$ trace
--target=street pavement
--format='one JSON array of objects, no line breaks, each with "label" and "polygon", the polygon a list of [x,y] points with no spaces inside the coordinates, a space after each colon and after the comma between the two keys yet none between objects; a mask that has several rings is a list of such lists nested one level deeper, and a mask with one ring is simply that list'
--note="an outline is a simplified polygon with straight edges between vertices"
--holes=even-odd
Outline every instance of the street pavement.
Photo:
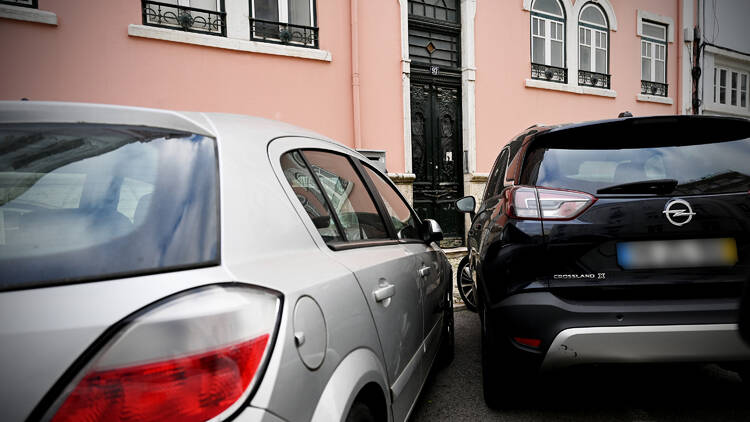
[{"label": "street pavement", "polygon": [[481,382],[479,319],[475,313],[464,310],[455,313],[456,357],[449,367],[434,372],[426,384],[410,420],[414,422],[433,421],[624,421],[641,422],[664,421],[750,421],[750,388],[744,386],[736,374],[713,365],[692,366],[600,367],[572,369],[542,380],[538,389],[529,392],[534,398],[531,405],[507,411],[492,411],[483,403]]}]

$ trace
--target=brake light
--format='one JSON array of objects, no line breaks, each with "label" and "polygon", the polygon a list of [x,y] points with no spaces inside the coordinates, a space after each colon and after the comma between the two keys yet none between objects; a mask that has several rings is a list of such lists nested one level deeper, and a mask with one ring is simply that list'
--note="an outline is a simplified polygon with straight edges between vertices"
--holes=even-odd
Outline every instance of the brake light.
[{"label": "brake light", "polygon": [[138,317],[104,347],[68,388],[69,393],[59,399],[53,421],[114,421],[127,420],[150,421],[165,420],[198,421],[228,416],[242,404],[258,381],[258,371],[268,354],[278,316],[280,300],[276,295],[252,288],[212,286],[162,304]]},{"label": "brake light", "polygon": [[513,340],[522,345],[534,348],[538,348],[541,344],[541,340],[539,339],[526,338],[518,337],[514,337]]},{"label": "brake light", "polygon": [[509,216],[524,219],[559,220],[567,220],[575,218],[581,214],[596,201],[595,197],[587,193],[574,191],[520,186],[509,191],[507,212]]}]

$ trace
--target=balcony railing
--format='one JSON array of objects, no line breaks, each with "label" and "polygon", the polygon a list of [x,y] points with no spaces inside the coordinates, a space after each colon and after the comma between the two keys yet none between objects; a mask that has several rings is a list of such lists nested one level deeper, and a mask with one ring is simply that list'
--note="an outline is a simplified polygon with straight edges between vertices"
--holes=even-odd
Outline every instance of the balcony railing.
[{"label": "balcony railing", "polygon": [[531,66],[531,75],[532,79],[544,80],[552,82],[563,83],[567,83],[568,79],[567,74],[567,68],[562,68],[540,64],[532,63]]},{"label": "balcony railing", "polygon": [[601,73],[587,71],[583,70],[578,70],[578,84],[583,86],[587,86],[606,89],[610,89],[610,75]]},{"label": "balcony railing", "polygon": [[197,33],[221,36],[226,36],[226,14],[223,10],[223,0],[221,3],[221,11],[216,11],[189,7],[153,1],[142,0],[142,16],[144,25],[155,26]]},{"label": "balcony railing", "polygon": [[0,0],[0,4],[5,4],[24,7],[34,8],[38,8],[38,0]]},{"label": "balcony railing", "polygon": [[643,80],[641,82],[641,93],[643,94],[659,96],[666,97],[668,94],[668,84]]},{"label": "balcony railing", "polygon": [[250,18],[251,39],[255,41],[259,41],[299,46],[301,47],[318,48],[318,28],[309,26],[291,24],[252,18]]}]

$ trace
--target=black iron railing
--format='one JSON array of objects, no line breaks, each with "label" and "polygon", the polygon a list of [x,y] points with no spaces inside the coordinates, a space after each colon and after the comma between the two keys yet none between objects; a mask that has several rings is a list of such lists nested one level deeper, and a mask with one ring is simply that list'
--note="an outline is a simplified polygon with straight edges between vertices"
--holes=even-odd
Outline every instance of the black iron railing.
[{"label": "black iron railing", "polygon": [[567,83],[568,79],[567,72],[567,68],[562,68],[540,64],[532,63],[531,66],[531,73],[532,79],[544,80],[554,82],[563,83]]},{"label": "black iron railing", "polygon": [[38,0],[0,0],[0,4],[5,4],[24,7],[34,8],[38,8]]},{"label": "black iron railing", "polygon": [[142,0],[142,17],[144,25],[162,27],[190,32],[222,36],[226,36],[226,14],[224,11],[224,2],[221,0],[220,11],[208,10],[152,1]]},{"label": "black iron railing", "polygon": [[259,41],[299,46],[313,48],[318,48],[318,37],[319,29],[315,27],[300,25],[250,18],[251,39],[255,41]]},{"label": "black iron railing", "polygon": [[579,70],[578,75],[578,84],[584,86],[589,86],[599,88],[610,89],[610,75],[601,73],[587,71],[583,70]]},{"label": "black iron railing", "polygon": [[644,94],[667,97],[668,93],[668,84],[650,81],[642,80],[641,83],[641,93]]}]

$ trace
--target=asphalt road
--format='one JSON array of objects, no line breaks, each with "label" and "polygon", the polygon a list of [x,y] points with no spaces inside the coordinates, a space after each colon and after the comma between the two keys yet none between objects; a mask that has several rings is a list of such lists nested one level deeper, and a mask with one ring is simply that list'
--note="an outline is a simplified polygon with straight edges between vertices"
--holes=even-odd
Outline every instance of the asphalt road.
[{"label": "asphalt road", "polygon": [[449,367],[434,372],[425,387],[411,417],[411,422],[434,421],[609,421],[750,421],[750,387],[744,386],[736,374],[713,365],[691,366],[601,367],[569,370],[542,380],[538,389],[528,393],[534,396],[533,405],[508,411],[493,411],[485,406],[482,396],[479,345],[479,321],[476,314],[465,310],[455,313],[456,345],[456,358]]}]

